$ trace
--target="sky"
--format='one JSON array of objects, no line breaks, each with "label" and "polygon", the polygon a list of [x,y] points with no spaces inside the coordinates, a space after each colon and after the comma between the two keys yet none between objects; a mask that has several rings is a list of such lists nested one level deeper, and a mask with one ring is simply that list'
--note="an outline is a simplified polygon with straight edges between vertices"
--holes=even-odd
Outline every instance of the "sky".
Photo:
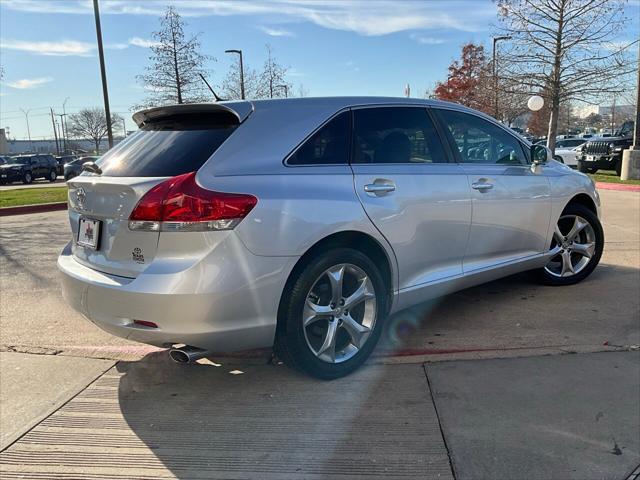
[{"label": "sky", "polygon": [[[405,85],[409,83],[412,96],[421,98],[437,81],[446,79],[448,65],[459,56],[462,45],[469,42],[484,44],[489,53],[496,16],[495,4],[490,0],[334,0],[100,0],[102,27],[111,110],[124,117],[127,130],[135,129],[131,117],[133,105],[139,104],[146,96],[145,88],[136,79],[148,63],[153,31],[159,29],[159,18],[168,4],[174,5],[187,23],[187,34],[201,33],[202,52],[216,58],[207,65],[212,85],[219,85],[235,57],[224,53],[225,49],[242,49],[246,66],[259,70],[265,59],[265,44],[270,44],[279,63],[290,68],[288,79],[296,91],[301,84],[310,96],[349,95],[403,96]],[[85,107],[103,106],[92,0],[0,0],[0,64],[5,72],[0,85],[0,128],[8,128],[10,138],[27,138],[24,110],[28,112],[32,139],[51,138],[53,134],[49,108],[61,115],[64,101],[67,114]],[[622,32],[619,41],[637,38],[640,13],[640,0],[629,0],[626,14],[632,18],[627,32]]]}]

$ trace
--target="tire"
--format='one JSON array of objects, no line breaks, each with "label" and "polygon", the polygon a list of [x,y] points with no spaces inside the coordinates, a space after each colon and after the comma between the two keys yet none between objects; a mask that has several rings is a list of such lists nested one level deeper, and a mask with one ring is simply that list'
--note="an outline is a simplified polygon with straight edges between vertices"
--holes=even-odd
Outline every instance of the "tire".
[{"label": "tire", "polygon": [[[280,303],[274,348],[276,355],[286,364],[319,379],[329,380],[345,376],[353,372],[363,364],[376,346],[382,332],[384,320],[388,311],[388,290],[379,269],[367,256],[356,250],[348,248],[332,248],[317,255],[300,268],[296,269],[287,283]],[[336,298],[349,298],[358,285],[368,292],[364,300],[353,304],[352,312],[348,312],[349,304],[331,302]],[[335,333],[333,355],[330,348],[324,349],[332,326]],[[343,278],[341,294],[335,296],[335,280],[341,274]],[[313,314],[308,305],[328,309],[321,314]],[[305,314],[311,320],[306,327],[302,324]],[[329,271],[333,274],[334,282],[330,281]]]},{"label": "tire", "polygon": [[57,178],[57,173],[55,170],[51,170],[48,178],[51,183],[55,182]]},{"label": "tire", "polygon": [[[580,282],[589,276],[599,263],[604,248],[604,233],[600,222],[596,214],[588,208],[580,204],[573,203],[568,205],[562,213],[557,223],[560,232],[554,234],[550,250],[561,251],[551,257],[548,264],[537,272],[539,280],[546,285],[557,286],[572,285]],[[568,238],[574,229],[578,229],[573,238]],[[567,268],[571,262],[571,269]]]},{"label": "tire", "polygon": [[615,169],[616,174],[619,178],[621,175],[622,163],[622,159],[619,159],[616,164]]},{"label": "tire", "polygon": [[587,167],[584,162],[580,161],[578,161],[578,165],[577,166],[578,170],[582,173],[587,173],[591,174],[596,173],[598,169],[597,168]]},{"label": "tire", "polygon": [[33,181],[33,177],[31,172],[26,172],[23,176],[23,183],[26,184],[31,184]]},{"label": "tire", "polygon": [[555,160],[560,163],[564,164],[565,163],[563,158],[562,157],[558,155],[554,155],[553,158]]}]

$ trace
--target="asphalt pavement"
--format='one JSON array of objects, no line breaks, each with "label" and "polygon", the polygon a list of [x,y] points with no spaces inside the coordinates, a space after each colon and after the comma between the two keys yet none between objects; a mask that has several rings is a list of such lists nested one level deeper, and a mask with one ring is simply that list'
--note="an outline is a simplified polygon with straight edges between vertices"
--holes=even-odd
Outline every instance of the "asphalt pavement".
[{"label": "asphalt pavement", "polygon": [[640,462],[640,363],[636,350],[640,342],[640,193],[602,191],[606,245],[601,264],[586,282],[567,288],[541,287],[522,274],[451,295],[390,318],[384,338],[370,364],[355,374],[335,382],[314,381],[278,364],[267,364],[268,356],[213,358],[194,366],[172,365],[162,351],[107,335],[67,307],[61,299],[54,259],[70,237],[66,212],[0,218],[0,323],[1,427],[5,449],[0,455],[1,478],[363,478],[475,478],[624,479]]}]

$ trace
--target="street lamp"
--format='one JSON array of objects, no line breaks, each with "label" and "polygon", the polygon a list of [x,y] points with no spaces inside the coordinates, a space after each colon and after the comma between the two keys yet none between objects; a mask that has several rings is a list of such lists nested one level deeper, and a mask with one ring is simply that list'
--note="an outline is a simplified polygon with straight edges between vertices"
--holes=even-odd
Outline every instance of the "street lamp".
[{"label": "street lamp", "polygon": [[245,87],[244,82],[243,61],[243,57],[242,50],[234,49],[228,49],[230,50],[225,50],[225,53],[234,53],[239,55],[240,78],[241,98],[243,101],[245,98]]},{"label": "street lamp", "polygon": [[20,108],[21,112],[25,115],[27,130],[30,149],[31,150],[33,150],[33,147],[30,133],[30,129],[29,120],[28,116],[31,109],[27,109],[26,112],[24,109]]},{"label": "street lamp", "polygon": [[285,93],[285,98],[288,98],[288,85],[284,84],[279,84],[281,85],[274,85],[275,88],[283,88]]},{"label": "street lamp", "polygon": [[513,38],[510,36],[499,36],[497,37],[493,37],[492,62],[494,82],[494,118],[498,118],[498,80],[497,71],[498,73],[497,64],[497,55],[496,46],[497,42],[504,40],[509,40]]}]

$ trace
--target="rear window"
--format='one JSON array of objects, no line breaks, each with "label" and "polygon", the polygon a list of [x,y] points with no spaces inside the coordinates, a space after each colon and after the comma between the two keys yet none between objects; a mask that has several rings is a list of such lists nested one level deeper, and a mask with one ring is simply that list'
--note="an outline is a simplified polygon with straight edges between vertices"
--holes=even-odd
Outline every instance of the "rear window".
[{"label": "rear window", "polygon": [[233,132],[239,125],[228,115],[206,115],[204,116],[176,117],[168,118],[148,124],[109,151],[96,162],[103,171],[103,176],[127,177],[157,177],[174,176],[198,170]]}]

